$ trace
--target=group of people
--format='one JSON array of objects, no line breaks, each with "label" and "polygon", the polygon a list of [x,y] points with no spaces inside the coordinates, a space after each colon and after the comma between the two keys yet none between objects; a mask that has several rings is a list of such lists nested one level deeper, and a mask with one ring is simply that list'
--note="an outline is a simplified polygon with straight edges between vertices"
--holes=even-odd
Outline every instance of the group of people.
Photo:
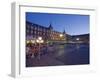
[{"label": "group of people", "polygon": [[42,45],[38,44],[34,44],[28,43],[30,44],[26,44],[26,56],[27,58],[32,57],[33,58],[39,56],[37,55],[45,54],[47,50],[47,44],[40,44]]}]

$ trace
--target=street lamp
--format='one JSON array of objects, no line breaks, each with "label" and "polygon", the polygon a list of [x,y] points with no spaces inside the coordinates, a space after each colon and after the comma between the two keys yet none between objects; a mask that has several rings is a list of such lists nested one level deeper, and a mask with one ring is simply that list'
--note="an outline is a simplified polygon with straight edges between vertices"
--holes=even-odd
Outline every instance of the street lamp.
[{"label": "street lamp", "polygon": [[34,45],[35,41],[36,40],[31,40],[31,44],[32,42]]},{"label": "street lamp", "polygon": [[78,42],[80,39],[81,38],[76,38],[77,42],[77,47],[76,45],[77,49],[79,49],[79,45]]},{"label": "street lamp", "polygon": [[38,40],[42,40],[42,37],[38,37]]},{"label": "street lamp", "polygon": [[41,38],[43,37],[37,37],[39,38],[35,41],[38,43],[39,43],[39,60],[40,58],[40,46],[42,42],[43,44],[44,40]]},{"label": "street lamp", "polygon": [[78,41],[81,39],[77,38],[75,39]]},{"label": "street lamp", "polygon": [[28,39],[26,42],[27,44],[31,42],[29,41]]},{"label": "street lamp", "polygon": [[63,37],[63,34],[60,34],[60,37]]},{"label": "street lamp", "polygon": [[[63,34],[58,35],[60,36],[60,40],[62,40],[63,38]],[[61,42],[62,41],[60,41],[60,42]]]}]

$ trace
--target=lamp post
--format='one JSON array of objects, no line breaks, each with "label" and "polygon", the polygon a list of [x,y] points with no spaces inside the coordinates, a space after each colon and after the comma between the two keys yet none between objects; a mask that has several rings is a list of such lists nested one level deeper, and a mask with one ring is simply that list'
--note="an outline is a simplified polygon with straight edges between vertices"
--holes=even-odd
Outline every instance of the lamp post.
[{"label": "lamp post", "polygon": [[60,43],[63,38],[63,34],[58,35],[60,36]]},{"label": "lamp post", "polygon": [[41,38],[43,37],[37,37],[39,38],[35,41],[38,43],[39,43],[39,60],[40,58],[40,47],[42,42],[43,44],[44,40]]},{"label": "lamp post", "polygon": [[[35,40],[33,39],[33,40],[31,40],[32,46],[33,47],[33,44],[35,44]],[[34,58],[34,51],[32,50],[32,56],[31,57]],[[34,49],[32,48],[32,49]]]},{"label": "lamp post", "polygon": [[63,34],[58,35],[61,37],[59,38],[63,37]]}]

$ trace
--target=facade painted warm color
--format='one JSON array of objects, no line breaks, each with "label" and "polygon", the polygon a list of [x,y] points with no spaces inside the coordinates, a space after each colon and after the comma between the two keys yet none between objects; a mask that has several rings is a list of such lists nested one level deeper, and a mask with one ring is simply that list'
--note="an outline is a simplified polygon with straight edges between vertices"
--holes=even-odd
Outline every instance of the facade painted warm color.
[{"label": "facade painted warm color", "polygon": [[32,40],[33,39],[35,40],[39,37],[43,37],[41,38],[45,41],[43,42],[66,42],[67,39],[65,29],[63,32],[59,32],[54,30],[51,24],[47,27],[43,26],[33,23],[27,21],[26,24],[26,39],[28,40]]}]

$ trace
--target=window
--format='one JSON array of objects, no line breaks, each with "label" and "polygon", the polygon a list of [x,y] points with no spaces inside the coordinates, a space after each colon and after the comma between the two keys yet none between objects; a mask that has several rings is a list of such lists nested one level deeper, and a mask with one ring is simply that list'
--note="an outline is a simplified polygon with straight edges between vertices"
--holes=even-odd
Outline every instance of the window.
[{"label": "window", "polygon": [[31,34],[33,34],[33,30],[31,30]]}]

